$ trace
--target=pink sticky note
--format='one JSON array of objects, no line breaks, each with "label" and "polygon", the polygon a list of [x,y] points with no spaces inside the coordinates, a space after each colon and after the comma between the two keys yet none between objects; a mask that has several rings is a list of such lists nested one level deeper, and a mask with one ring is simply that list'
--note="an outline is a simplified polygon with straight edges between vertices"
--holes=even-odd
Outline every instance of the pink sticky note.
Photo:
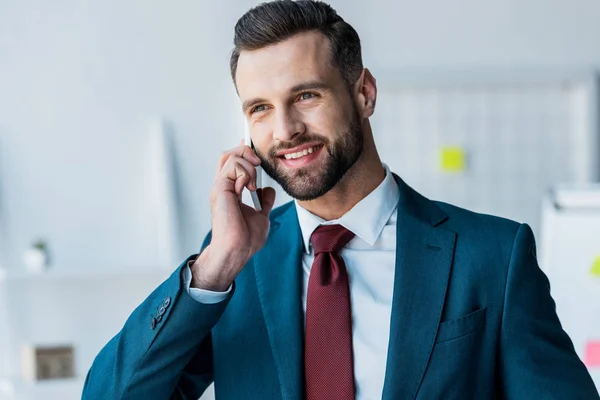
[{"label": "pink sticky note", "polygon": [[598,341],[591,341],[587,343],[585,351],[585,359],[584,361],[587,367],[600,367],[600,340]]}]

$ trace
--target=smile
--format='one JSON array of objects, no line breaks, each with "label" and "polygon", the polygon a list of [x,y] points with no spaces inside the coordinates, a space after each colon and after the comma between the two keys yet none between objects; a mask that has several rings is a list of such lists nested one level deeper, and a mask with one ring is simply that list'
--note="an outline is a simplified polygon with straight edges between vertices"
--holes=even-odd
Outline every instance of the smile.
[{"label": "smile", "polygon": [[293,153],[289,153],[284,155],[283,157],[288,160],[291,159],[297,159],[309,155],[307,154],[311,154],[320,146],[314,146],[307,149]]},{"label": "smile", "polygon": [[322,144],[315,144],[317,145],[310,146],[310,145],[303,148],[295,149],[290,149],[297,151],[292,151],[285,154],[280,154],[279,158],[285,167],[290,169],[294,169],[306,167],[314,161],[317,160],[320,154],[324,147]]}]

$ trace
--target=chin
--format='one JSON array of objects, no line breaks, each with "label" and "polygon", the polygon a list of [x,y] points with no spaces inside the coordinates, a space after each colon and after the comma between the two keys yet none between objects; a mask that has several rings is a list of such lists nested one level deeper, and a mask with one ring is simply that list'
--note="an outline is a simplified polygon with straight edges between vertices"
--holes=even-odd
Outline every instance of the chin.
[{"label": "chin", "polygon": [[[323,181],[323,176],[319,176],[318,178],[305,180],[297,177],[292,178],[295,184],[289,184],[290,180],[286,180],[279,182],[285,192],[293,198],[299,201],[307,201],[314,200],[324,195],[331,190],[334,185],[330,185]],[[303,178],[309,178],[307,175]]]}]

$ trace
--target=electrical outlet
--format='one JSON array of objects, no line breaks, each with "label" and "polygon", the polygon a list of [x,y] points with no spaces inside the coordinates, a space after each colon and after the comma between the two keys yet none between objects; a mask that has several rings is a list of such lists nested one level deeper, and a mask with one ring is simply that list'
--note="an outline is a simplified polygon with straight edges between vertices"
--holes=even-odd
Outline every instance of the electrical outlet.
[{"label": "electrical outlet", "polygon": [[23,373],[25,378],[29,380],[44,380],[68,378],[74,377],[74,350],[73,346],[25,346],[23,353]]}]

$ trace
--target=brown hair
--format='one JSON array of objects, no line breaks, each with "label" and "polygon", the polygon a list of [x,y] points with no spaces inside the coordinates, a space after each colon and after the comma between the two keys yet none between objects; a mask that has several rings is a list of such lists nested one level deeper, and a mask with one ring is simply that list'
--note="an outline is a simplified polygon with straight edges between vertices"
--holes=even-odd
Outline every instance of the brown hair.
[{"label": "brown hair", "polygon": [[235,78],[240,52],[244,50],[256,50],[285,40],[296,34],[308,31],[317,31],[323,34],[329,39],[331,48],[331,61],[339,70],[345,82],[350,86],[358,79],[363,68],[359,36],[352,26],[343,20],[331,6],[321,1],[303,0],[276,0],[261,4],[251,9],[240,18],[235,26],[234,45],[230,61],[231,75],[235,85]]}]

